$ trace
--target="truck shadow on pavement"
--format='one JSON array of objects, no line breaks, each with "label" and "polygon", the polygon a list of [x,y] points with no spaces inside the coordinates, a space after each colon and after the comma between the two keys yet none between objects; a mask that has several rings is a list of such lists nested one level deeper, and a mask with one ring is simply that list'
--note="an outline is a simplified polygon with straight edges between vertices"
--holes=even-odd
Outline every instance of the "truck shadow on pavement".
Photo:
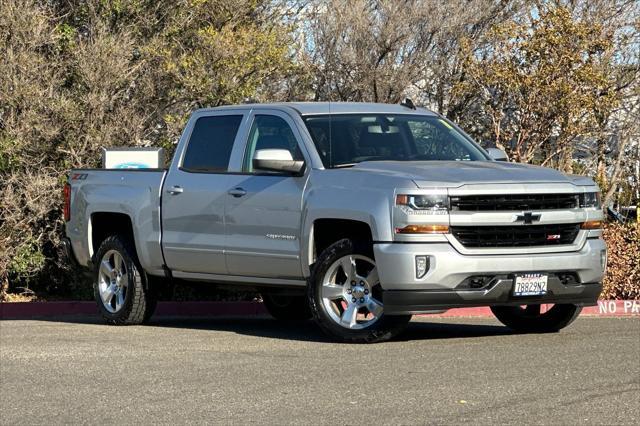
[{"label": "truck shadow on pavement", "polygon": [[[324,335],[314,322],[310,321],[286,322],[277,321],[270,318],[162,318],[152,319],[147,326],[233,332],[239,334],[288,340],[334,343],[331,339]],[[434,340],[460,338],[473,338],[485,336],[497,336],[515,334],[506,327],[487,324],[471,324],[412,321],[404,332],[391,341]]]},{"label": "truck shadow on pavement", "polygon": [[[288,340],[324,343],[335,343],[331,339],[324,335],[313,321],[280,322],[269,317],[260,318],[218,317],[154,317],[147,324],[134,327],[164,328],[207,331],[216,332],[229,332],[243,335]],[[491,336],[503,336],[515,334],[506,327],[488,324],[473,324],[474,319],[469,319],[470,324],[440,322],[412,321],[404,332],[391,341],[402,341],[435,340],[463,338],[473,338]],[[105,327],[114,327],[103,323],[99,316],[75,316],[71,317],[41,318],[41,321],[104,326]]]}]

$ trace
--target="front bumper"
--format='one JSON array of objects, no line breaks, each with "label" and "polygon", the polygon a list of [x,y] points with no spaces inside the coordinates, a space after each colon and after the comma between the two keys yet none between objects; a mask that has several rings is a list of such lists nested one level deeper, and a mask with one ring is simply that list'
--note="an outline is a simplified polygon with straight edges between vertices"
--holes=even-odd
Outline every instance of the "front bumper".
[{"label": "front bumper", "polygon": [[598,297],[602,289],[602,283],[594,283],[574,285],[564,285],[555,281],[549,281],[547,295],[539,297],[516,297],[512,296],[513,279],[506,279],[497,281],[490,289],[480,290],[459,290],[445,291],[413,290],[396,290],[384,291],[383,295],[385,314],[391,315],[415,314],[446,310],[451,308],[498,305],[516,305],[554,303],[572,304],[584,306],[596,305]]},{"label": "front bumper", "polygon": [[[605,242],[597,237],[586,240],[581,249],[573,252],[522,254],[463,255],[448,243],[378,243],[373,246],[380,280],[384,293],[385,313],[390,314],[413,313],[468,306],[484,306],[500,304],[557,303],[570,303],[589,305],[595,304],[601,289],[600,283],[604,274],[601,259],[606,250]],[[526,273],[537,272],[550,274],[547,293],[544,297],[512,299],[513,273]],[[418,254],[429,256],[430,267],[426,275],[419,280],[415,275],[415,258]],[[468,288],[469,279],[478,276],[490,277],[482,288]],[[564,273],[571,274],[573,281],[563,283],[562,277]]]}]

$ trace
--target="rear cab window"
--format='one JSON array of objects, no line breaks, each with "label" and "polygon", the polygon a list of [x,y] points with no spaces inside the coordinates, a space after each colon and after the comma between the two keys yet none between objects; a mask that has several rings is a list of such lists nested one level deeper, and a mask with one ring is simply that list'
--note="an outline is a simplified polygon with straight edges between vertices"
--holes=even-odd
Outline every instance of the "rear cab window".
[{"label": "rear cab window", "polygon": [[200,117],[196,121],[186,148],[185,154],[182,162],[181,171],[194,172],[223,173],[227,171],[236,136],[243,117],[242,113],[232,115],[220,115]]}]

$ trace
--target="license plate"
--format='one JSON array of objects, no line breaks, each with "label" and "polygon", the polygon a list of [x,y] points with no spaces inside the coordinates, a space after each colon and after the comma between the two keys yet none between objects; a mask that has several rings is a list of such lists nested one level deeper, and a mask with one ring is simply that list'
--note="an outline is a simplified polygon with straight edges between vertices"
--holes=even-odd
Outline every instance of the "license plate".
[{"label": "license plate", "polygon": [[522,274],[515,277],[513,293],[514,296],[536,296],[545,295],[547,292],[547,286],[548,276],[543,274]]}]

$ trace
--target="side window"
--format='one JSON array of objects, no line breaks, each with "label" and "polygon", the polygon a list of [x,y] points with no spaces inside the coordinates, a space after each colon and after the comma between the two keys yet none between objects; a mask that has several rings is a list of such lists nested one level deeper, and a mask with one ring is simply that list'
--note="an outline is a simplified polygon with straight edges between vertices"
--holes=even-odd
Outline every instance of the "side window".
[{"label": "side window", "polygon": [[182,167],[187,171],[220,172],[224,172],[227,170],[235,138],[242,119],[242,115],[221,115],[219,116],[201,117],[196,122],[189,141],[187,145]]},{"label": "side window", "polygon": [[277,116],[269,115],[256,115],[250,131],[244,161],[243,170],[247,172],[253,172],[253,158],[256,151],[266,149],[281,149],[288,150],[291,154],[294,160],[304,160],[298,145],[297,141],[290,126],[285,120]]}]

